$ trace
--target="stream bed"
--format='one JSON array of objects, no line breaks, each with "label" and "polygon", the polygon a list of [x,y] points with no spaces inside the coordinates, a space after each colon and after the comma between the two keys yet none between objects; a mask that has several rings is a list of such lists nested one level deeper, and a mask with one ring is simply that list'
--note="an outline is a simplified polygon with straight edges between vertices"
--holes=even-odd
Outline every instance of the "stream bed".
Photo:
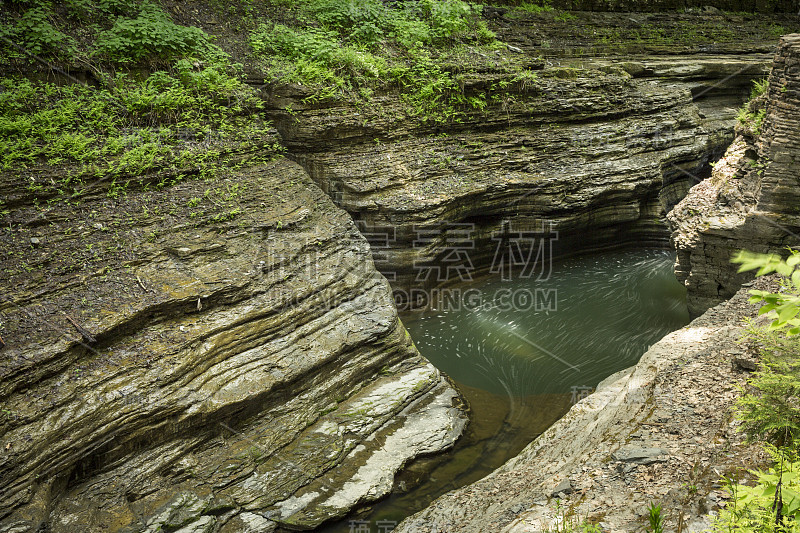
[{"label": "stream bed", "polygon": [[674,253],[664,250],[613,251],[569,259],[554,265],[548,279],[483,279],[447,289],[427,310],[401,313],[401,318],[421,353],[454,380],[471,407],[470,424],[462,440],[448,453],[414,461],[396,479],[396,493],[355,515],[320,529],[327,533],[368,532],[383,533],[444,493],[480,479],[512,457],[567,412],[572,404],[589,394],[598,383],[612,374],[635,364],[650,345],[689,322],[684,289],[673,276]]}]

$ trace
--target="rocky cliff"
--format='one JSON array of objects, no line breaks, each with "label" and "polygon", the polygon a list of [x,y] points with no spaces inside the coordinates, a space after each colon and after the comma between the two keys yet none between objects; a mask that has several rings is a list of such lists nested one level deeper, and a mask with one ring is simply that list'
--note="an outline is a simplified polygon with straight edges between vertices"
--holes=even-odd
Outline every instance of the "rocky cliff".
[{"label": "rocky cliff", "polygon": [[751,251],[785,253],[785,247],[800,245],[800,219],[798,215],[798,176],[800,172],[800,139],[797,134],[800,129],[800,34],[784,36],[774,59],[767,92],[762,98],[763,106],[751,105],[743,117],[748,126],[739,130],[741,134],[714,168],[712,177],[695,186],[688,195],[668,216],[673,227],[672,242],[678,253],[676,275],[688,287],[690,312],[697,314],[732,295],[751,274],[736,274],[737,266],[730,263],[731,256],[737,249],[747,249]]},{"label": "rocky cliff", "polygon": [[[448,264],[448,228],[469,228],[469,266],[485,270],[494,264],[496,245],[521,234],[559,231],[555,253],[565,255],[603,248],[667,243],[661,217],[708,168],[708,160],[731,140],[734,113],[752,79],[766,70],[764,30],[732,46],[754,21],[743,16],[721,46],[707,50],[720,36],[700,29],[690,35],[703,43],[665,42],[653,31],[656,15],[617,15],[594,28],[635,28],[615,51],[609,45],[622,34],[605,33],[580,52],[581,35],[568,36],[565,27],[584,28],[555,11],[541,17],[495,18],[493,27],[510,45],[489,55],[467,46],[440,68],[454,74],[470,109],[447,121],[426,120],[412,113],[396,88],[377,88],[369,101],[320,100],[307,87],[264,82],[264,72],[246,64],[278,124],[291,161],[279,156],[264,165],[249,164],[250,151],[231,163],[230,178],[180,181],[158,170],[126,194],[111,194],[106,178],[88,185],[80,196],[39,196],[44,181],[52,191],[72,178],[56,166],[2,175],[1,281],[9,289],[0,302],[0,531],[264,531],[311,528],[390,491],[397,470],[412,457],[449,448],[467,423],[457,392],[416,350],[397,317],[388,282],[375,271],[373,260],[402,289],[441,279],[418,280],[420,266]],[[175,18],[210,29],[225,23],[212,5],[168,3]],[[233,51],[244,47],[237,29],[219,39]],[[688,21],[678,16],[671,32],[680,32]]]},{"label": "rocky cliff", "polygon": [[[490,67],[484,72],[463,76],[464,94],[486,98],[487,106],[446,127],[422,125],[399,112],[401,104],[395,96],[385,95],[372,106],[338,110],[302,104],[303,95],[278,90],[269,95],[276,109],[291,104],[292,112],[280,118],[277,124],[292,157],[303,165],[317,183],[369,233],[384,234],[381,270],[396,275],[395,288],[407,290],[416,284],[419,266],[446,262],[449,251],[446,228],[453,224],[466,224],[475,243],[469,260],[477,269],[491,266],[497,242],[513,237],[514,232],[542,232],[543,220],[551,221],[558,232],[555,256],[632,245],[659,245],[667,243],[662,217],[705,172],[709,158],[731,140],[732,111],[702,118],[686,81],[675,83],[676,68],[634,62],[580,67],[547,67],[538,62],[528,66],[534,75],[522,80],[500,67]],[[735,63],[717,70],[717,76],[742,68]],[[630,74],[649,71],[650,78],[635,77]],[[659,75],[670,81],[652,80]]]},{"label": "rocky cliff", "polygon": [[[88,192],[76,206],[57,202],[44,211],[25,203],[13,205],[2,232],[4,287],[14,279],[13,292],[4,294],[0,306],[5,346],[0,353],[0,445],[0,531],[273,531],[278,525],[307,529],[391,490],[394,472],[414,456],[451,447],[467,423],[456,392],[416,350],[398,319],[387,281],[374,270],[368,245],[348,215],[334,206],[297,165],[279,157],[270,164],[243,168],[221,186],[235,196],[242,215],[222,218],[210,211],[191,213],[192,198],[203,198],[208,184],[198,180],[155,191],[132,192],[116,200]],[[5,182],[7,199],[14,196],[15,185]]]},{"label": "rocky cliff", "polygon": [[[535,13],[501,9],[487,12],[493,30],[510,46],[491,55],[469,48],[440,66],[456,78],[466,103],[454,119],[444,123],[407,113],[408,101],[394,91],[377,92],[368,104],[359,101],[321,102],[312,91],[298,86],[267,85],[265,92],[288,152],[337,203],[352,215],[380,257],[377,267],[391,279],[401,302],[417,287],[438,283],[453,276],[429,277],[431,264],[439,273],[454,268],[453,227],[468,233],[471,247],[460,256],[471,269],[497,271],[515,260],[497,256],[498,244],[512,241],[521,234],[553,236],[553,257],[631,245],[666,245],[668,237],[662,218],[694,184],[710,174],[709,162],[719,157],[734,138],[735,110],[744,101],[753,81],[768,73],[776,29],[798,24],[797,15],[783,15],[768,22],[746,14],[661,14],[571,13],[567,19],[554,10]],[[444,93],[437,104],[446,107]]]},{"label": "rocky cliff", "polygon": [[[745,368],[756,368],[746,343],[741,343],[744,319],[756,319],[757,305],[748,303],[749,288],[776,291],[778,280],[761,278],[736,291],[743,281],[728,260],[736,248],[779,251],[782,246],[797,242],[798,138],[798,76],[800,72],[800,35],[783,36],[770,73],[768,93],[748,106],[741,134],[715,166],[713,176],[692,188],[688,196],[671,211],[668,218],[677,227],[672,238],[678,250],[677,274],[687,281],[692,309],[703,314],[686,327],[665,337],[647,351],[635,367],[606,379],[590,397],[577,403],[571,411],[517,456],[481,481],[442,496],[431,505],[402,523],[398,532],[475,531],[531,532],[564,528],[564,520],[597,522],[606,531],[633,531],[646,525],[648,503],[656,502],[664,506],[668,529],[696,531],[707,529],[715,511],[730,497],[717,484],[720,477],[751,467],[759,452],[744,442],[730,411],[747,376]],[[726,297],[729,301],[708,309]]]},{"label": "rocky cliff", "polygon": [[623,12],[634,11],[665,11],[701,9],[705,10],[750,11],[762,13],[797,13],[799,7],[796,0],[553,0],[552,5],[565,9],[593,11],[619,11]]}]

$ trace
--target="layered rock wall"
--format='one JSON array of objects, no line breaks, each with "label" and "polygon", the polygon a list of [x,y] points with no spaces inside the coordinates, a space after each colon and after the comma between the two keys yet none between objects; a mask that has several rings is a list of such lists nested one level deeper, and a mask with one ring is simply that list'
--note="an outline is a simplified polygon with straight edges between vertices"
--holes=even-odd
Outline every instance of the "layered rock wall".
[{"label": "layered rock wall", "polygon": [[673,227],[672,242],[678,253],[676,275],[688,287],[690,311],[696,315],[733,294],[752,274],[737,274],[737,265],[729,263],[733,253],[740,248],[760,252],[786,253],[786,247],[800,245],[800,191],[798,179],[800,174],[800,34],[782,37],[771,71],[764,115],[757,135],[745,130],[715,167],[712,177],[695,186],[688,195],[668,216]]},{"label": "layered rock wall", "polygon": [[[647,506],[654,501],[665,509],[665,529],[699,531],[708,529],[714,515],[731,497],[718,486],[720,475],[737,475],[764,457],[743,439],[732,411],[748,375],[745,369],[756,368],[754,350],[743,342],[745,318],[768,323],[768,317],[757,318],[758,304],[749,303],[749,289],[778,290],[778,279],[761,278],[736,291],[741,282],[728,258],[739,246],[767,252],[797,242],[800,144],[799,121],[800,34],[783,37],[773,64],[760,136],[742,135],[715,166],[713,176],[694,187],[668,216],[677,229],[672,235],[679,254],[677,272],[688,282],[692,310],[706,312],[681,330],[671,333],[648,350],[635,367],[610,377],[516,457],[480,481],[444,495],[422,511],[402,522],[396,531],[420,533],[500,531],[510,533],[545,531],[565,527],[564,521],[598,523],[604,531],[634,531],[647,526]],[[708,309],[713,303],[729,297],[728,301]]]},{"label": "layered rock wall", "polygon": [[706,171],[709,157],[731,140],[732,111],[702,118],[693,99],[691,83],[758,66],[758,61],[743,69],[735,62],[710,74],[708,65],[679,83],[674,79],[682,73],[677,66],[602,63],[577,67],[545,67],[540,61],[529,64],[525,80],[500,66],[461,79],[466,98],[479,97],[488,103],[483,110],[466,111],[459,121],[445,125],[427,124],[405,114],[402,100],[392,93],[376,98],[376,105],[335,109],[309,103],[297,88],[277,88],[268,96],[275,110],[291,107],[291,113],[279,114],[278,127],[292,157],[303,165],[318,185],[361,224],[362,231],[382,242],[380,270],[393,277],[393,287],[406,291],[420,284],[420,265],[446,265],[451,250],[446,229],[454,225],[468,229],[470,243],[469,262],[476,270],[497,266],[496,245],[521,233],[541,233],[551,226],[558,232],[553,257],[632,245],[666,246],[663,216]]},{"label": "layered rock wall", "polygon": [[[600,12],[609,11],[629,12],[634,11],[671,11],[696,8],[706,9],[711,8],[729,11],[751,11],[761,13],[797,13],[800,7],[795,0],[551,0],[550,5],[563,9],[594,11]],[[518,2],[506,2],[515,6]]]},{"label": "layered rock wall", "polygon": [[88,192],[75,207],[59,201],[44,211],[19,199],[4,220],[9,224],[2,232],[4,286],[14,286],[0,304],[5,346],[0,352],[0,479],[0,532],[65,531],[273,531],[278,525],[308,529],[390,491],[394,472],[414,456],[443,450],[454,443],[467,423],[456,391],[416,350],[397,316],[387,281],[374,270],[368,245],[348,215],[333,205],[298,165],[281,158],[266,165],[244,168],[222,183],[215,183],[237,207],[235,214],[192,208],[203,198],[217,198],[203,181],[191,181],[156,191],[131,192],[114,200]]}]

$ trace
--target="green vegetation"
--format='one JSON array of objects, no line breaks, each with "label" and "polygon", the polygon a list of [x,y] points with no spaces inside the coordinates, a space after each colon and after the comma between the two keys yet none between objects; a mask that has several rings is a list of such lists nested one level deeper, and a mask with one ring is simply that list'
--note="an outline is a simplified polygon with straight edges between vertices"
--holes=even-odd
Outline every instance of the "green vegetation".
[{"label": "green vegetation", "polygon": [[58,60],[86,65],[96,70],[97,63],[118,64],[147,61],[163,64],[185,57],[219,57],[220,52],[211,42],[211,37],[199,28],[176,24],[158,4],[149,0],[141,2],[134,0],[105,0],[97,2],[86,0],[72,0],[66,3],[40,2],[19,2],[17,17],[6,14],[5,21],[0,22],[0,53],[11,59],[26,59],[32,54],[48,60]]},{"label": "green vegetation", "polygon": [[552,529],[544,529],[543,533],[601,533],[601,528],[597,525],[581,519],[570,509],[562,506],[560,500],[556,500],[555,517]]},{"label": "green vegetation", "polygon": [[64,57],[74,54],[77,50],[77,44],[74,39],[62,32],[51,20],[51,12],[45,7],[39,6],[25,11],[13,25],[0,24],[0,36],[3,42],[0,46],[0,52],[9,57],[19,57],[24,55],[20,50],[8,44],[9,41],[17,44],[30,53],[46,57]]},{"label": "green vegetation", "polygon": [[797,317],[800,310],[800,252],[792,250],[787,260],[775,254],[758,254],[742,251],[732,260],[740,265],[740,272],[755,270],[758,276],[777,272],[784,278],[779,293],[751,290],[751,302],[764,302],[759,312],[773,318],[769,326],[761,327],[751,323],[748,332],[748,339],[757,343],[760,348],[761,367],[749,381],[750,388],[745,390],[737,405],[737,417],[742,421],[742,429],[751,441],[763,441],[766,449],[771,455],[774,465],[768,470],[750,470],[756,485],[747,485],[735,476],[728,476],[724,481],[733,498],[729,505],[722,510],[713,530],[720,532],[800,532],[800,479],[798,469],[800,462],[797,457],[800,432],[800,360],[800,321]]},{"label": "green vegetation", "polygon": [[725,478],[725,484],[733,498],[726,508],[722,510],[714,526],[716,532],[732,532],[787,533],[800,531],[800,463],[793,453],[779,450],[773,447],[768,449],[776,466],[767,471],[751,470],[750,474],[755,477],[755,486],[750,486],[740,483],[738,479]]},{"label": "green vegetation", "polygon": [[765,439],[783,446],[794,446],[800,436],[800,363],[797,359],[798,341],[793,338],[788,338],[776,332],[751,326],[749,332],[749,337],[761,346],[761,367],[750,380],[750,384],[758,394],[744,394],[738,403],[738,414],[743,423],[742,428],[752,440]]},{"label": "green vegetation", "polygon": [[199,28],[182,26],[174,23],[160,7],[154,4],[144,3],[136,18],[119,18],[110,29],[102,32],[96,37],[95,52],[102,57],[117,63],[136,62],[149,58],[169,60],[187,56],[206,57],[218,51],[212,46],[208,35]]},{"label": "green vegetation", "polygon": [[[150,0],[74,0],[64,3],[19,1],[0,16],[0,52],[21,65],[39,64],[44,60],[83,65],[93,71],[95,85],[46,81],[14,76],[0,77],[0,170],[25,179],[24,185],[36,204],[75,200],[78,196],[100,191],[115,200],[131,191],[165,187],[190,177],[217,181],[246,164],[267,160],[281,151],[270,123],[260,117],[263,103],[256,90],[243,82],[242,67],[214,44],[212,37],[199,28],[177,24],[161,6]],[[237,217],[236,202],[213,186],[206,198],[219,221]],[[143,70],[124,71],[123,66],[147,67]],[[144,216],[151,215],[144,206]]]},{"label": "green vegetation", "polygon": [[519,10],[530,13],[538,13],[551,11],[554,9],[551,5],[549,0],[542,0],[538,2],[522,2],[518,7]]},{"label": "green vegetation", "polygon": [[395,87],[400,90],[409,114],[427,120],[442,122],[456,119],[460,109],[482,109],[482,101],[465,97],[456,74],[441,67],[449,58],[457,56],[464,46],[490,48],[499,46],[495,36],[479,17],[480,7],[458,0],[420,0],[388,5],[378,0],[305,0],[290,11],[294,19],[292,24],[264,23],[251,32],[250,43],[255,53],[267,64],[273,80],[300,83],[314,90],[313,100],[342,97],[368,100],[375,88]]},{"label": "green vegetation", "polygon": [[141,79],[124,73],[105,77],[106,88],[93,88],[81,85],[61,85],[18,78],[0,78],[0,167],[5,171],[19,171],[46,166],[70,165],[59,181],[36,179],[31,172],[28,188],[39,196],[72,195],[84,187],[87,181],[106,183],[110,198],[123,194],[134,178],[159,169],[161,177],[157,187],[176,182],[188,176],[210,177],[232,167],[226,160],[235,147],[240,152],[268,143],[266,154],[280,148],[272,144],[270,124],[253,115],[263,105],[254,90],[242,82],[234,66],[219,63],[198,67],[186,60],[180,60],[168,71],[157,71]]},{"label": "green vegetation", "polygon": [[744,130],[752,135],[756,136],[760,134],[763,121],[766,115],[765,102],[763,97],[766,93],[769,87],[767,79],[754,81],[754,86],[751,92],[750,98],[743,107],[738,110],[737,115],[737,119]]},{"label": "green vegetation", "polygon": [[663,533],[663,524],[662,507],[661,505],[657,505],[653,501],[648,508],[648,517],[649,527],[648,531],[651,533]]},{"label": "green vegetation", "polygon": [[778,293],[770,293],[765,291],[751,290],[751,302],[766,302],[759,310],[759,315],[768,313],[775,318],[766,331],[773,331],[787,329],[787,335],[792,336],[800,334],[800,320],[797,316],[800,309],[800,262],[800,252],[790,249],[790,255],[785,260],[776,254],[757,254],[745,251],[740,251],[732,261],[741,265],[738,271],[742,272],[756,270],[756,276],[762,276],[776,272],[783,277],[782,292]]}]

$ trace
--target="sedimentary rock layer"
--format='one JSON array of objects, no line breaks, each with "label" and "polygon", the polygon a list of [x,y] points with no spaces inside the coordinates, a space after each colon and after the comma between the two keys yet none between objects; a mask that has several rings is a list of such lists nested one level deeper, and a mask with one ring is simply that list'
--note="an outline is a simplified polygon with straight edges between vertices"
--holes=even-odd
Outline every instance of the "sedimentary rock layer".
[{"label": "sedimentary rock layer", "polygon": [[718,10],[723,10],[735,12],[747,11],[763,13],[783,12],[788,13],[795,13],[798,7],[795,0],[554,0],[549,4],[562,9],[583,10],[595,12],[616,11],[626,12],[635,11],[667,11],[672,12],[689,8],[701,8],[705,11]]},{"label": "sedimentary rock layer", "polygon": [[419,265],[446,264],[452,251],[448,229],[454,223],[467,233],[471,248],[462,256],[476,269],[496,266],[496,244],[521,232],[542,232],[543,220],[551,221],[559,235],[554,247],[555,256],[630,245],[663,245],[667,241],[661,217],[705,171],[709,154],[728,142],[732,116],[701,119],[688,85],[678,86],[635,78],[622,66],[610,63],[591,68],[544,67],[534,62],[524,80],[502,68],[464,77],[462,81],[467,98],[480,97],[487,107],[465,113],[459,121],[441,127],[406,116],[401,99],[391,95],[377,97],[376,105],[353,108],[344,105],[336,109],[303,104],[303,96],[278,89],[269,97],[275,109],[291,105],[293,113],[281,115],[278,126],[292,157],[302,164],[324,191],[359,222],[364,233],[375,237],[381,257],[378,268],[395,278],[394,288],[409,289],[420,283]]},{"label": "sedimentary rock layer", "polygon": [[[307,529],[391,490],[394,472],[414,456],[447,448],[458,438],[466,422],[457,393],[416,350],[397,316],[387,281],[374,270],[368,245],[349,216],[334,205],[297,164],[280,158],[266,165],[245,168],[222,182],[190,181],[155,191],[131,192],[115,199],[88,195],[74,205],[58,201],[45,211],[23,203],[7,213],[2,234],[4,286],[12,285],[0,304],[5,346],[0,353],[0,531],[162,531],[168,528],[195,531],[270,531],[281,525]],[[228,209],[220,212],[206,200],[224,198]]]},{"label": "sedimentary rock layer", "polygon": [[797,184],[800,173],[800,40],[800,33],[783,37],[774,59],[765,100],[765,111],[759,133],[742,130],[742,134],[715,167],[712,177],[695,186],[688,195],[670,214],[669,219],[674,229],[672,241],[678,253],[676,274],[689,290],[689,310],[696,315],[733,294],[751,274],[736,274],[737,266],[729,262],[737,248],[760,252],[786,253],[785,247],[800,244],[800,189]]}]

